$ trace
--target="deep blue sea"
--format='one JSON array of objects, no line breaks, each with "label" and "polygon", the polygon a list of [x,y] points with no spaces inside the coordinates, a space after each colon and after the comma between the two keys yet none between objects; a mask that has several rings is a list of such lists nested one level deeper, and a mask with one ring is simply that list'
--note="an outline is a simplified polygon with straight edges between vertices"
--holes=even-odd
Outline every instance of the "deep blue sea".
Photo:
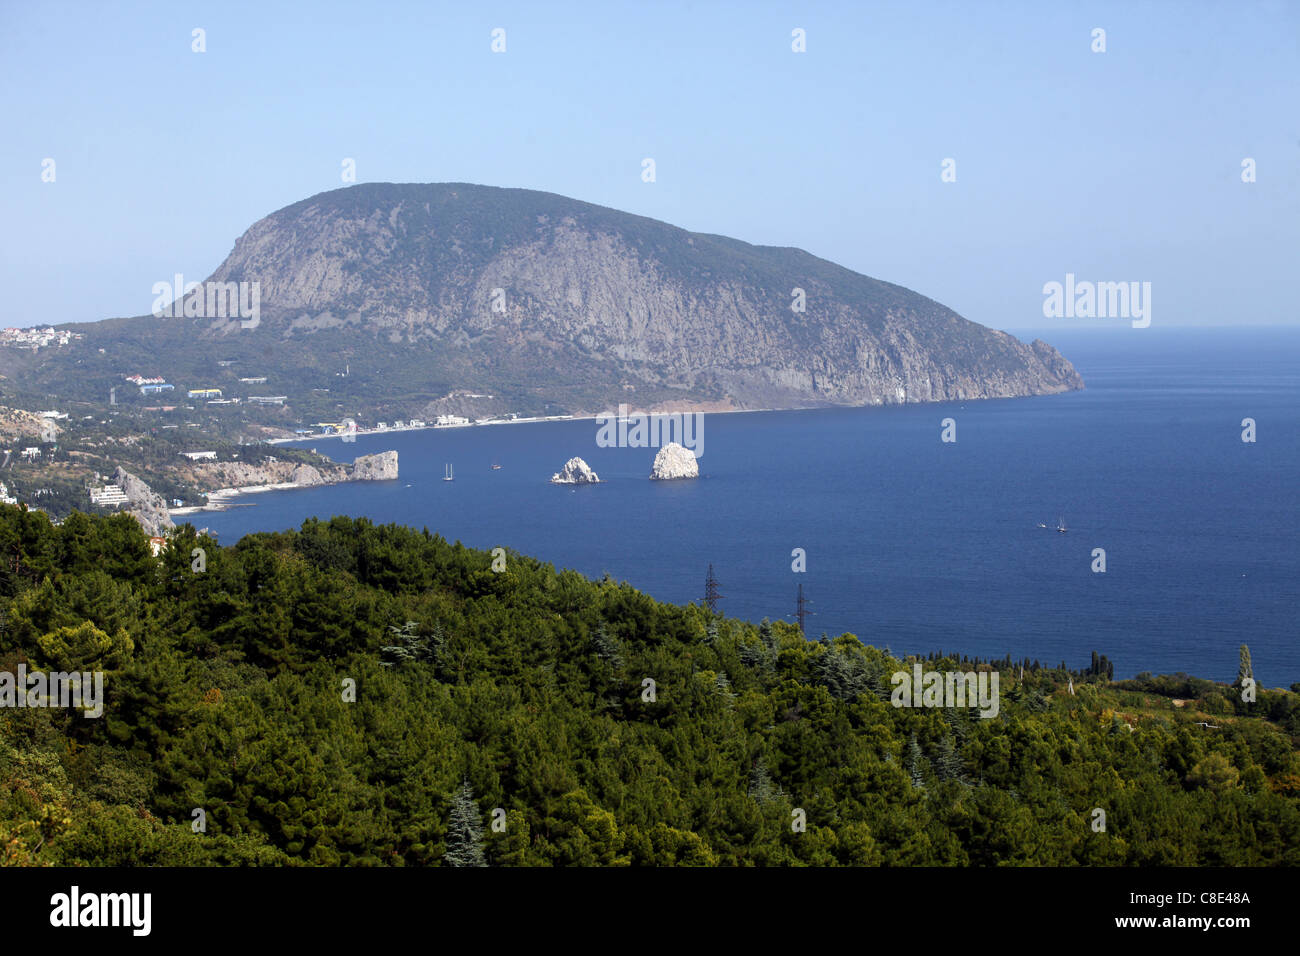
[{"label": "deep blue sea", "polygon": [[[444,429],[306,443],[338,461],[391,448],[399,451],[401,479],[248,496],[251,506],[191,517],[230,544],[249,531],[294,528],[309,516],[351,515],[421,527],[485,550],[502,545],[597,578],[606,572],[668,602],[701,601],[707,565],[712,562],[729,616],[793,619],[798,582],[809,600],[808,636],[849,632],[899,653],[946,651],[1086,666],[1094,649],[1114,660],[1116,677],[1182,671],[1225,681],[1235,677],[1240,643],[1250,644],[1257,680],[1270,687],[1300,682],[1300,329],[1163,329],[1151,328],[1043,332],[1082,372],[1087,390],[1060,396],[935,405],[707,415],[700,481],[652,482],[647,478],[656,449],[598,448],[594,421]],[[603,483],[576,488],[552,485],[547,479],[575,454],[586,459]],[[941,419],[956,420],[957,442],[941,443]],[[791,572],[794,548],[807,551],[807,572]],[[1257,442],[1243,443],[1241,421],[1256,420]],[[1093,548],[1105,548],[1106,573],[1092,572]],[[455,482],[442,482],[446,462],[455,465]],[[1053,530],[1062,517],[1069,533]]]}]

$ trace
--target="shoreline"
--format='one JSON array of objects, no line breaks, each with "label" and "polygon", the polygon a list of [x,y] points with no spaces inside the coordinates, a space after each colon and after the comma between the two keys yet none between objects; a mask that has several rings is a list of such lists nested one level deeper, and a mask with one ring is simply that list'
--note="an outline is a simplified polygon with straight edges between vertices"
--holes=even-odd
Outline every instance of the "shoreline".
[{"label": "shoreline", "polygon": [[205,504],[168,509],[168,515],[172,517],[182,517],[199,513],[224,511],[234,507],[252,507],[251,503],[237,502],[238,498],[249,495],[278,491],[284,491],[323,487],[358,482],[376,481],[379,479],[364,479],[348,478],[343,480],[306,483],[290,482],[222,488],[207,494]]},{"label": "shoreline", "polygon": [[[206,496],[207,500],[204,505],[188,506],[168,510],[169,517],[184,516],[203,512],[222,511],[236,505],[234,499],[246,495],[273,491],[292,490],[317,486],[317,485],[292,482],[245,486],[230,488],[224,488],[211,492]],[[322,484],[336,484],[340,482],[327,482]]]},{"label": "shoreline", "polygon": [[336,439],[354,439],[360,436],[399,434],[436,430],[459,429],[495,425],[528,424],[558,421],[569,421],[582,420],[588,416],[566,416],[523,417],[516,419],[492,419],[448,425],[427,424],[416,427],[406,426],[399,428],[390,427],[382,429],[374,428],[359,428],[353,433],[329,433],[291,438],[268,439],[264,443],[270,445],[278,445]]},{"label": "shoreline", "polygon": [[[597,421],[607,416],[603,414],[544,416],[523,417],[514,419],[487,419],[460,424],[444,425],[428,424],[415,427],[357,429],[355,433],[332,433],[290,438],[266,439],[263,444],[278,445],[336,439],[354,439],[360,436],[382,435],[503,425],[532,424],[568,421]],[[702,412],[689,411],[667,412],[629,412],[629,417],[640,415],[657,415],[692,414],[715,415],[789,411],[797,411],[805,409],[760,408],[756,409],[724,409]]]}]

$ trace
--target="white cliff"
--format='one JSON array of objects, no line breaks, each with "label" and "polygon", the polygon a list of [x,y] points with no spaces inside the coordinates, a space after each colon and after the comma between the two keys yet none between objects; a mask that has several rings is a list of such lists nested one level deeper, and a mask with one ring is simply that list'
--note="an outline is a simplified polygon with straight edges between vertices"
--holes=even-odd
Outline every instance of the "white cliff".
[{"label": "white cliff", "polygon": [[354,462],[351,474],[352,480],[392,480],[398,478],[398,453],[394,451],[386,451],[380,453],[358,457]]},{"label": "white cliff", "polygon": [[699,475],[698,461],[694,453],[674,441],[660,448],[655,458],[650,476],[651,480],[665,480],[695,478]]},{"label": "white cliff", "polygon": [[550,480],[553,483],[567,484],[598,483],[600,479],[581,457],[573,457],[567,461],[561,472],[554,474]]}]

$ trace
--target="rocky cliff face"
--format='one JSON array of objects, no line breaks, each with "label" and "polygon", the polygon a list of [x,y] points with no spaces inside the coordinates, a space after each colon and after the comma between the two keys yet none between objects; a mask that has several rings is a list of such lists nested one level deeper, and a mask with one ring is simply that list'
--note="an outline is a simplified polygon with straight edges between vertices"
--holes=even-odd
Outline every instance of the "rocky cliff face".
[{"label": "rocky cliff face", "polygon": [[148,535],[159,536],[175,526],[168,512],[166,501],[162,496],[156,493],[143,481],[119,466],[114,470],[111,483],[119,485],[128,499],[127,512],[133,515]]},{"label": "rocky cliff face", "polygon": [[293,483],[305,486],[318,485],[347,479],[346,467],[338,464],[323,471],[310,465],[281,461],[252,464],[237,462],[202,462],[195,465],[192,471],[202,484],[213,489],[245,487]]},{"label": "rocky cliff face", "polygon": [[692,452],[676,442],[670,442],[659,449],[654,460],[650,477],[654,480],[669,480],[693,478],[698,477],[699,471],[697,458]]},{"label": "rocky cliff face", "polygon": [[195,476],[212,489],[249,487],[292,483],[305,487],[354,480],[390,480],[398,477],[398,454],[395,450],[358,457],[352,465],[334,464],[315,466],[291,462],[265,462],[257,465],[238,462],[204,462],[196,464],[193,469]]},{"label": "rocky cliff face", "polygon": [[985,328],[910,290],[852,272],[797,249],[753,246],[546,193],[458,184],[366,184],[318,195],[274,213],[250,227],[211,279],[260,282],[262,322],[255,331],[240,331],[237,319],[210,321],[208,337],[256,336],[261,349],[292,351],[362,341],[367,358],[393,378],[489,388],[508,397],[511,388],[577,414],[629,399],[644,404],[675,398],[738,408],[882,404],[1047,394],[1084,387],[1067,359],[1041,340],[1027,345],[1005,333]]},{"label": "rocky cliff face", "polygon": [[392,480],[398,478],[398,453],[392,450],[372,455],[358,457],[354,462],[350,476],[352,480]]}]

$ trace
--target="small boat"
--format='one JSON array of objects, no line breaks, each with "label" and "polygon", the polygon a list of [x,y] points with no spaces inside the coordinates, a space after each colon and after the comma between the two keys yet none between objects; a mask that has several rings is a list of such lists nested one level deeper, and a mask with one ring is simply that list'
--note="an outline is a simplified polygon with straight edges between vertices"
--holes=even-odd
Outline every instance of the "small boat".
[{"label": "small boat", "polygon": [[454,481],[454,470],[452,464],[447,464],[445,467],[445,474],[443,480],[446,481]]},{"label": "small boat", "polygon": [[1064,524],[1063,517],[1058,519],[1058,525],[1056,529],[1059,533],[1067,533],[1068,530]]},{"label": "small boat", "polygon": [[1044,523],[1038,523],[1037,527],[1041,529],[1046,529],[1048,526]]},{"label": "small boat", "polygon": [[491,470],[500,470],[502,466],[494,461],[491,465]]}]

